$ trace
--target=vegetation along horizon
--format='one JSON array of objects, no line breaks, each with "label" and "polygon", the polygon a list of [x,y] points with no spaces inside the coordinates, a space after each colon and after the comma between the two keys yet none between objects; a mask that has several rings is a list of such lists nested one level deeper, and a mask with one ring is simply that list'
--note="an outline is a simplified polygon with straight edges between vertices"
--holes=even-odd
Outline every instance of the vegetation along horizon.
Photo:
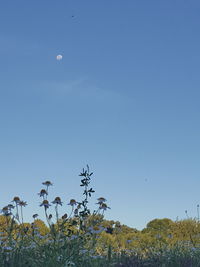
[{"label": "vegetation along horizon", "polygon": [[[41,267],[94,266],[175,266],[185,267],[200,266],[200,223],[199,218],[189,218],[173,221],[167,218],[151,220],[144,229],[140,231],[122,224],[118,221],[106,220],[104,214],[110,208],[106,199],[102,196],[97,199],[97,209],[91,212],[88,206],[91,195],[95,192],[90,183],[93,175],[88,166],[79,174],[83,191],[83,199],[79,201],[75,199],[71,199],[68,203],[64,203],[58,195],[53,201],[50,196],[53,185],[51,181],[45,181],[42,183],[43,187],[38,194],[41,200],[39,207],[43,209],[46,220],[45,222],[38,218],[38,214],[33,214],[31,223],[25,222],[23,216],[28,203],[17,196],[14,196],[12,201],[6,206],[1,209],[0,222],[0,266],[11,267]],[[63,205],[72,209],[69,213],[60,214],[59,209]],[[52,209],[50,213],[50,206]]]}]

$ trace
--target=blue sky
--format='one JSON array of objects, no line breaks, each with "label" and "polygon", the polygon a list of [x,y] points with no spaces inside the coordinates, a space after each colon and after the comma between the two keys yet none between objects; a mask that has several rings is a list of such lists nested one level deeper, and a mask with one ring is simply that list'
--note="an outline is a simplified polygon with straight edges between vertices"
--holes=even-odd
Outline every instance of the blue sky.
[{"label": "blue sky", "polygon": [[[191,217],[197,216],[196,207],[200,202],[199,190],[200,184],[199,162],[200,158],[199,90],[200,82],[200,34],[199,1],[170,0],[166,1],[105,0],[97,1],[88,0],[32,1],[17,1],[1,1],[0,6],[0,144],[1,207],[5,206],[14,196],[18,195],[29,203],[25,211],[25,219],[30,221],[32,213],[38,213],[42,216],[42,209],[38,207],[40,200],[37,194],[41,188],[41,183],[46,180],[50,180],[55,184],[51,191],[50,200],[59,195],[66,204],[70,198],[81,199],[81,188],[79,188],[79,174],[82,168],[89,164],[94,173],[92,185],[96,191],[90,203],[95,203],[98,196],[105,196],[111,209],[106,213],[106,217],[142,230],[151,219],[168,217],[175,220],[184,218],[186,209]],[[58,54],[64,55],[62,61],[55,61]],[[62,212],[68,211],[68,206],[64,205]]]}]

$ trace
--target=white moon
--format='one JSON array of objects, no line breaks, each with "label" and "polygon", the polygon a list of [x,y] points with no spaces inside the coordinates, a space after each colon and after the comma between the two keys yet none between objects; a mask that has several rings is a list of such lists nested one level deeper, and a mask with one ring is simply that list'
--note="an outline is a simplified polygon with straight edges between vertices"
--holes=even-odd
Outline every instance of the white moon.
[{"label": "white moon", "polygon": [[58,61],[62,60],[63,56],[61,55],[57,55],[56,58]]}]

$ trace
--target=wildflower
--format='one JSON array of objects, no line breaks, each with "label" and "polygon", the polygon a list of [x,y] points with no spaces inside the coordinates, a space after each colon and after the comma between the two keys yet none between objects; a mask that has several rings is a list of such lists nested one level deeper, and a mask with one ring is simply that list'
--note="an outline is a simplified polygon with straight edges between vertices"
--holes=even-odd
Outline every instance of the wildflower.
[{"label": "wildflower", "polygon": [[20,205],[18,206],[25,207],[27,204],[27,202],[21,201],[20,200],[18,204]]},{"label": "wildflower", "polygon": [[62,203],[60,197],[56,197],[52,203],[55,204],[57,204],[58,206],[58,204],[62,206]]},{"label": "wildflower", "polygon": [[45,208],[46,209],[50,207],[51,206],[48,201],[49,200],[43,200],[43,201],[40,205],[40,206],[44,206]]},{"label": "wildflower", "polygon": [[42,184],[47,186],[48,187],[54,185],[49,181],[45,181],[47,182],[43,182]]},{"label": "wildflower", "polygon": [[37,214],[35,214],[31,217],[33,217],[33,219],[35,219],[40,215]]},{"label": "wildflower", "polygon": [[71,199],[69,203],[67,204],[69,205],[73,206],[72,207],[76,205],[77,203],[75,199]]},{"label": "wildflower", "polygon": [[106,200],[106,199],[102,197],[101,197],[97,199],[98,201],[97,205],[98,204],[101,204],[107,201]]},{"label": "wildflower", "polygon": [[45,197],[43,196],[48,195],[48,192],[44,189],[43,188],[40,192],[40,193],[37,194],[41,197]]},{"label": "wildflower", "polygon": [[2,212],[4,216],[9,216],[13,213],[11,213],[9,208],[7,207],[9,206],[7,206],[3,207],[3,209],[1,210],[1,214]]},{"label": "wildflower", "polygon": [[7,206],[10,210],[15,208],[14,205],[10,204],[7,205],[9,206]]},{"label": "wildflower", "polygon": [[20,198],[16,196],[14,197],[12,202],[15,202],[17,205],[20,201]]},{"label": "wildflower", "polygon": [[106,205],[108,204],[102,203],[99,208],[105,210],[109,209],[111,208]]}]

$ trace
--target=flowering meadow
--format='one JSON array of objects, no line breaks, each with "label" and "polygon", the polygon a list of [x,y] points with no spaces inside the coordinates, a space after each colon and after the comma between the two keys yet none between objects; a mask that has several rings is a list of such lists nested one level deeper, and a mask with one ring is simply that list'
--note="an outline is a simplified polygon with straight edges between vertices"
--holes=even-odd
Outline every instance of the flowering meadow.
[{"label": "flowering meadow", "polygon": [[[104,217],[104,213],[110,209],[105,198],[100,196],[97,200],[97,209],[91,212],[88,206],[89,199],[94,192],[93,188],[90,186],[91,180],[93,174],[88,167],[80,173],[81,183],[80,185],[83,189],[83,199],[80,201],[72,199],[67,203],[71,210],[70,214],[67,213],[60,215],[59,208],[65,204],[58,195],[54,200],[50,199],[51,188],[53,185],[51,181],[43,181],[43,187],[38,194],[41,200],[40,207],[45,213],[46,223],[39,219],[38,214],[32,214],[32,223],[25,223],[23,216],[24,210],[27,205],[26,201],[22,200],[16,195],[11,202],[11,203],[1,209],[0,222],[0,266],[4,267],[52,267],[83,266],[87,267],[104,266],[160,266],[165,267],[169,266],[192,267],[200,266],[200,225],[199,218],[188,218],[184,220],[174,221],[166,218],[153,220],[141,231],[124,225],[117,221],[107,220]],[[54,213],[50,213],[50,207],[54,209]],[[197,206],[198,213],[199,215],[199,206]]]}]

